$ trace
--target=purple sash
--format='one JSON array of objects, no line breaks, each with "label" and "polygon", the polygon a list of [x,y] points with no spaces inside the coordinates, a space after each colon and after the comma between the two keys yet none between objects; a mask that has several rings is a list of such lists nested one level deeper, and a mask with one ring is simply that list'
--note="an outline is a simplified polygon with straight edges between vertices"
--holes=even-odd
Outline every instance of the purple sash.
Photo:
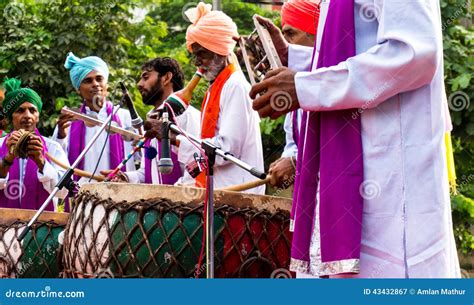
[{"label": "purple sash", "polygon": [[[20,160],[16,157],[13,163],[9,170],[9,175],[7,184],[4,190],[0,191],[0,207],[5,208],[16,208],[37,210],[50,194],[44,189],[43,184],[39,181],[37,176],[38,172],[38,168],[35,162],[28,158],[26,165],[25,175],[23,178],[23,183],[20,182]],[[6,143],[10,134],[8,134],[5,139],[0,149],[0,157],[5,157],[8,152],[8,149]],[[48,151],[45,141],[36,128],[34,133],[39,136],[43,144],[44,149],[43,154]],[[54,205],[50,203],[45,210],[50,211],[54,211]],[[20,199],[20,189],[22,196]],[[46,155],[45,158],[47,160]]]},{"label": "purple sash", "polygon": [[[85,137],[86,127],[83,121],[74,121],[71,125],[68,157],[70,164],[73,164],[84,148],[85,146]],[[123,160],[125,155],[124,150],[124,143],[122,137],[118,134],[113,135],[109,135],[109,147],[110,149],[109,168],[115,168]],[[107,115],[109,116],[113,111],[113,106],[111,102],[107,101],[106,106]],[[113,121],[117,123],[121,128],[122,126],[119,116],[116,113],[113,117]],[[77,168],[84,169],[84,160],[82,160]],[[87,104],[83,103],[80,110],[84,114],[86,105]],[[77,181],[80,177],[74,175],[74,180]]]},{"label": "purple sash", "polygon": [[[321,258],[323,270],[320,275],[326,275],[350,272],[358,272],[358,268],[344,268],[342,262],[356,262],[357,266],[360,253],[363,201],[359,189],[363,181],[363,164],[360,117],[352,119],[353,110],[313,112],[303,114],[299,141],[302,147],[299,147],[292,216],[294,223],[294,230],[291,255],[293,265],[308,269],[310,258],[310,245],[316,213],[316,197],[318,185],[318,172],[320,176],[320,200],[319,209]],[[354,6],[353,0],[331,0],[323,35],[317,68],[333,66],[355,55],[355,39]]]},{"label": "purple sash", "polygon": [[[163,175],[159,174],[161,178],[160,184],[174,185],[183,174],[176,154],[171,150],[170,154],[173,164],[173,168],[172,173],[167,175]],[[145,183],[150,184],[152,183],[151,160],[145,157]],[[158,158],[161,154],[161,148],[160,141],[158,141],[158,155],[155,157]],[[151,144],[151,139],[147,139],[144,146],[147,147]]]}]

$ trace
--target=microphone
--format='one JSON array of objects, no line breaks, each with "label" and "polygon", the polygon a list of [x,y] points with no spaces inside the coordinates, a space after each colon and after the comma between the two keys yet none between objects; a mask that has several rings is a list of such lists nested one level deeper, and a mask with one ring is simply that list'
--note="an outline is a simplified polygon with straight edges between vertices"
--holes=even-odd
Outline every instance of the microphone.
[{"label": "microphone", "polygon": [[137,129],[138,131],[143,124],[143,121],[138,115],[134,106],[134,104],[124,83],[120,81],[121,90],[122,88],[123,97],[131,116],[131,121],[133,128]]},{"label": "microphone", "polygon": [[170,149],[169,128],[169,124],[168,126],[169,121],[168,117],[169,115],[167,111],[165,111],[162,116],[163,120],[162,132],[161,145],[161,152],[158,166],[159,168],[159,172],[166,175],[171,173],[173,169],[173,163],[170,156]]}]

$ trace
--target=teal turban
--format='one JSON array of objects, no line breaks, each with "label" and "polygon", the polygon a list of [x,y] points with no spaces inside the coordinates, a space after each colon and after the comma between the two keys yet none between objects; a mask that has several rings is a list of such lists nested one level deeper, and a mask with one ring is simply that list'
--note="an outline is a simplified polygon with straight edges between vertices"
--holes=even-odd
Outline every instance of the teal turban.
[{"label": "teal turban", "polygon": [[7,79],[6,78],[3,83],[3,86],[5,90],[5,98],[3,102],[3,114],[11,121],[13,113],[25,102],[29,102],[34,105],[35,105],[40,114],[42,109],[43,103],[39,95],[33,90],[29,88],[21,88],[21,80],[14,78]]},{"label": "teal turban", "polygon": [[72,84],[74,88],[79,89],[80,85],[83,80],[90,72],[94,70],[98,72],[102,73],[106,81],[108,80],[109,70],[107,64],[100,58],[96,56],[91,56],[83,58],[82,59],[76,56],[71,52],[69,52],[66,59],[64,66],[67,70],[70,70],[70,77]]}]

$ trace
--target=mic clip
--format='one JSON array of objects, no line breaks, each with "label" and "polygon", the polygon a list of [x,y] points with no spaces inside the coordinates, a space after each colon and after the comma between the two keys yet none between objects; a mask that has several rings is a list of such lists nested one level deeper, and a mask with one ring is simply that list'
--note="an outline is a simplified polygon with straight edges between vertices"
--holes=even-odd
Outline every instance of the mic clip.
[{"label": "mic clip", "polygon": [[205,160],[202,156],[197,153],[194,153],[193,158],[194,156],[194,160],[190,162],[186,165],[186,169],[192,178],[196,178],[199,174],[207,168]]}]

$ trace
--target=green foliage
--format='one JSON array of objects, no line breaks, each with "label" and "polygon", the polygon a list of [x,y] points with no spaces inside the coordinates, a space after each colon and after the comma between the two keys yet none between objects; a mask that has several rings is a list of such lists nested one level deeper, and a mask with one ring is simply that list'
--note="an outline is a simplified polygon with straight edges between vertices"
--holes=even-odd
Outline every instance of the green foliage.
[{"label": "green foliage", "polygon": [[[68,51],[72,51],[79,57],[94,55],[100,56],[108,63],[111,70],[109,84],[110,98],[118,98],[117,81],[125,81],[129,86],[133,85],[140,70],[140,66],[146,59],[154,57],[156,53],[151,46],[158,45],[161,38],[167,35],[165,23],[146,18],[139,22],[131,22],[133,16],[132,10],[138,7],[138,1],[123,1],[119,3],[112,1],[99,2],[90,0],[74,1],[52,0],[54,1],[38,1],[4,2],[0,3],[0,36],[2,40],[0,46],[0,78],[16,76],[39,92],[45,102],[41,130],[49,135],[56,123],[58,112],[62,105],[75,106],[79,105],[80,101],[69,81],[69,74],[63,66]],[[145,110],[140,103],[140,96],[136,90],[130,90],[139,104],[139,109],[143,115]],[[147,2],[140,2],[141,7]]]},{"label": "green foliage", "polygon": [[474,215],[474,143],[473,139],[474,133],[474,86],[473,82],[474,74],[474,30],[471,23],[469,29],[463,26],[462,18],[469,18],[469,8],[472,13],[472,8],[468,7],[469,2],[464,0],[441,0],[442,12],[442,21],[445,68],[445,80],[448,99],[454,128],[452,135],[458,184],[458,195],[452,197],[453,219],[457,244],[464,254],[471,254],[474,250],[474,239],[472,235]]}]

